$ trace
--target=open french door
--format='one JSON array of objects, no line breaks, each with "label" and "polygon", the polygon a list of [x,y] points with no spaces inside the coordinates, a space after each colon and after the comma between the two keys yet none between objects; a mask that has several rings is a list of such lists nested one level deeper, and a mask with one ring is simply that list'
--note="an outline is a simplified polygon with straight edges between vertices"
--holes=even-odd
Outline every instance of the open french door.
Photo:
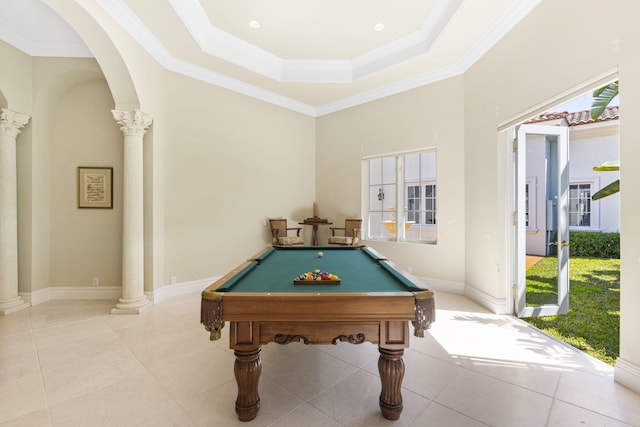
[{"label": "open french door", "polygon": [[[517,316],[524,317],[567,314],[569,306],[569,230],[568,216],[569,194],[569,159],[568,128],[563,126],[521,125],[518,130],[515,144],[516,208],[514,215],[516,231],[517,275],[515,290],[515,308]],[[527,263],[528,258],[549,266],[544,278],[528,274]]]}]

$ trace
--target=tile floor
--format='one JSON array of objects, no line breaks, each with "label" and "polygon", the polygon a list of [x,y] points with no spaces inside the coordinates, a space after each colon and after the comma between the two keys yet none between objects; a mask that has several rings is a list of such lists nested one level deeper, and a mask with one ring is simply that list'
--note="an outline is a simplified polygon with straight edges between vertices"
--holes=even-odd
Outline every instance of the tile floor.
[{"label": "tile floor", "polygon": [[114,301],[52,301],[0,318],[0,426],[230,426],[234,425],[291,427],[336,426],[623,426],[640,425],[640,397],[612,381],[612,368],[542,334],[511,316],[493,315],[462,296],[437,293],[437,321],[424,339],[413,338],[405,354],[406,372],[403,384],[404,411],[396,423],[381,418],[378,406],[379,380],[377,369],[378,350],[372,344],[353,345],[341,342],[336,346],[266,345],[262,355],[263,369],[260,383],[261,409],[256,420],[246,424],[238,421],[234,411],[236,388],[233,372],[234,355],[228,347],[228,337],[212,343],[199,323],[199,294],[184,296],[157,305],[140,315],[109,315]]}]

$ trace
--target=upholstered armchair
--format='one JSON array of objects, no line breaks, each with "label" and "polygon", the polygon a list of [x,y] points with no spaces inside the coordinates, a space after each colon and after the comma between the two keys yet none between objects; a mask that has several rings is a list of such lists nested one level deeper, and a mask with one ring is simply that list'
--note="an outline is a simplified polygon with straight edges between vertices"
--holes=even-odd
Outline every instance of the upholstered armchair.
[{"label": "upholstered armchair", "polygon": [[[276,218],[278,219],[269,219],[270,228],[272,237],[272,244],[280,246],[297,245],[303,245],[304,243],[303,239],[300,235],[301,227],[288,228],[286,219]],[[295,236],[289,236],[289,231],[296,231]]]},{"label": "upholstered armchair", "polygon": [[360,237],[362,219],[345,219],[345,227],[330,227],[332,235],[328,239],[328,244],[345,245],[357,245]]}]

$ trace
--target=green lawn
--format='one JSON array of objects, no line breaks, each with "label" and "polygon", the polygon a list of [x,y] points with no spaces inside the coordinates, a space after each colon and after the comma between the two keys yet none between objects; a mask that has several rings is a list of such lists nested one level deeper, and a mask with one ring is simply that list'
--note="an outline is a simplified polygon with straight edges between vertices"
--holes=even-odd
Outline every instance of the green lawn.
[{"label": "green lawn", "polygon": [[[619,326],[620,308],[619,297],[620,259],[578,258],[570,258],[570,270],[569,312],[567,315],[524,318],[525,321],[606,363],[613,365],[619,354]],[[527,271],[527,305],[538,305],[556,301],[556,258],[549,257],[543,259]]]}]

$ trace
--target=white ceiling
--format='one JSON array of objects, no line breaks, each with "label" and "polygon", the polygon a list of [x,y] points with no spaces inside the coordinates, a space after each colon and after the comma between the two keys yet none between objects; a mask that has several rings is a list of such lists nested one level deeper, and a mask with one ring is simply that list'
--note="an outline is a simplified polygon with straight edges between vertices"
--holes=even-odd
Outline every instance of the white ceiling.
[{"label": "white ceiling", "polygon": [[[93,0],[165,68],[180,73],[313,116],[319,116],[463,73],[470,66],[542,0],[278,0],[152,0]],[[33,56],[91,56],[90,52],[76,33],[57,15],[39,0],[0,0],[0,38]],[[257,30],[248,25],[251,20],[258,20],[261,25]],[[374,24],[384,24],[383,31],[373,31]]]}]

